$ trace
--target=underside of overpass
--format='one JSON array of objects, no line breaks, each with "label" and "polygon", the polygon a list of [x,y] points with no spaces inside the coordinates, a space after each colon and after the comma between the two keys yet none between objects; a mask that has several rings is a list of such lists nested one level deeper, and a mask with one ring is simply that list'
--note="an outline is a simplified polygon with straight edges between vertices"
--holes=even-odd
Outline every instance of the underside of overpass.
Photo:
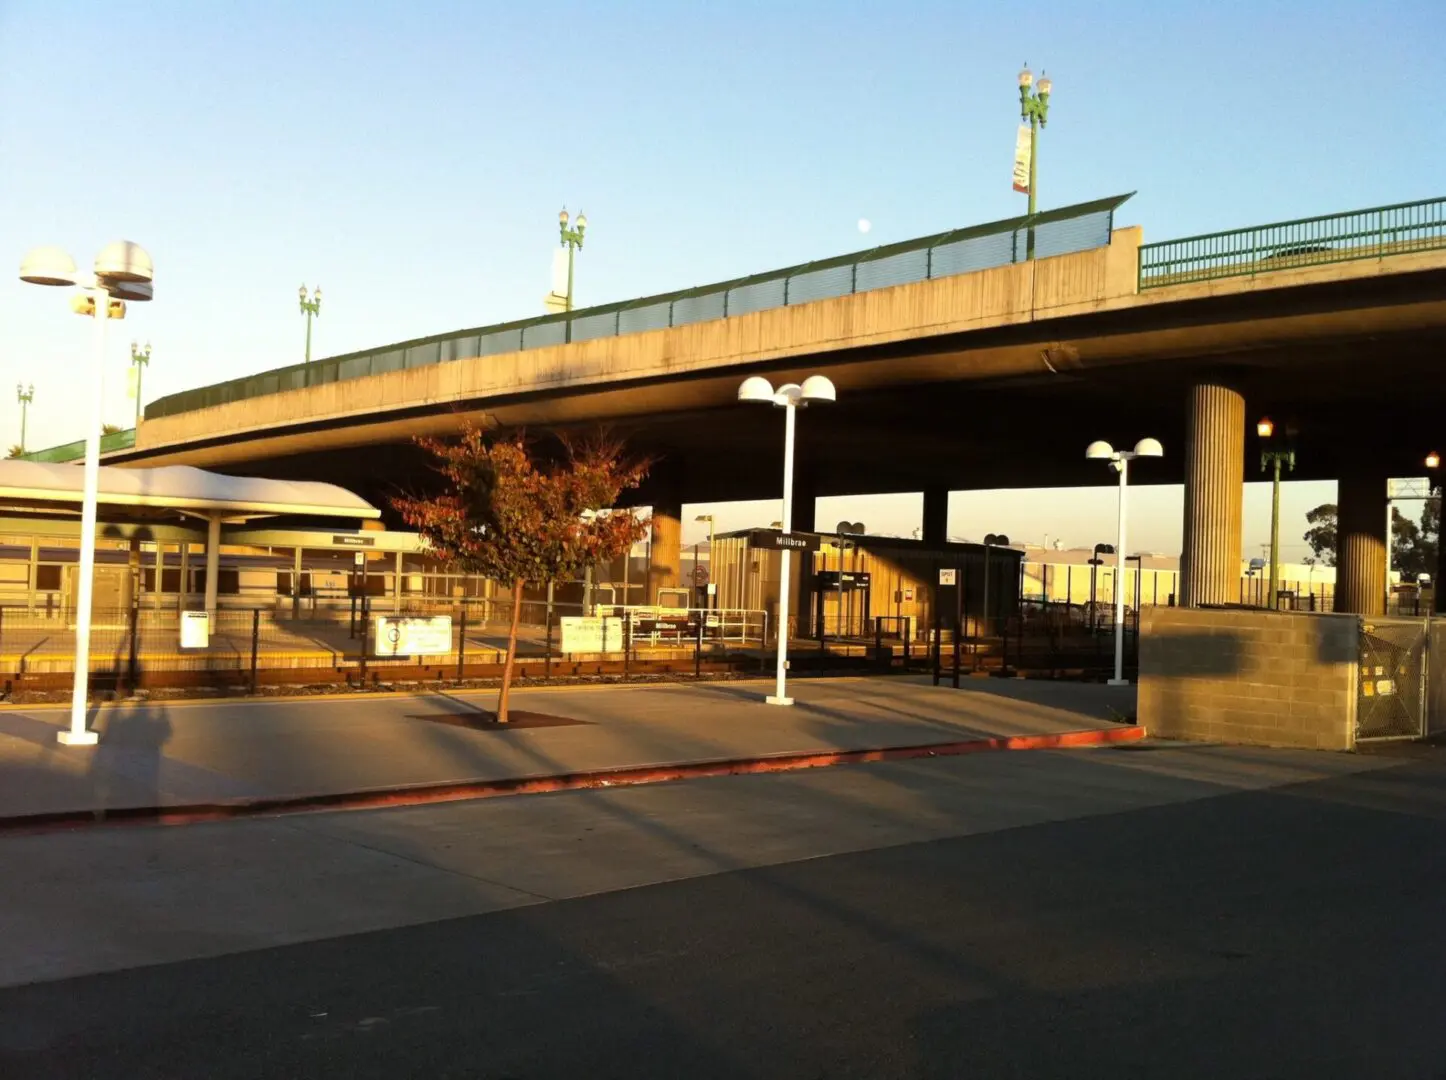
[{"label": "underside of overpass", "polygon": [[[1134,476],[1141,483],[1182,483],[1189,387],[1221,378],[1242,393],[1250,419],[1266,414],[1296,433],[1297,479],[1337,479],[1365,457],[1388,475],[1416,475],[1425,451],[1438,447],[1446,389],[1440,370],[1446,351],[1446,303],[1422,305],[1396,283],[1391,283],[1410,328],[1268,343],[1207,354],[1188,353],[1085,366],[1067,349],[1041,350],[1037,375],[886,383],[853,379],[849,359],[830,354],[816,365],[839,385],[839,401],[800,414],[796,472],[820,496],[923,490],[940,485],[952,491],[1111,484],[1110,474],[1082,457],[1086,443],[1101,437],[1122,448],[1149,434],[1166,444],[1165,459],[1140,463]],[[604,423],[627,440],[632,451],[657,459],[656,480],[636,494],[639,505],[653,501],[657,484],[680,485],[689,503],[778,497],[783,419],[778,411],[731,401],[739,375],[698,379],[699,406],[531,427],[544,448],[549,430],[584,433]],[[338,483],[383,506],[391,493],[426,489],[434,480],[408,431],[447,433],[468,417],[488,417],[496,401],[465,408],[411,409],[373,424],[297,425],[288,438],[217,439],[186,454],[222,471]],[[894,358],[867,353],[850,359],[876,370]],[[778,366],[783,374],[814,371],[806,362]],[[1446,295],[1446,273],[1430,284],[1437,295]],[[1254,448],[1247,442],[1245,473],[1251,476]],[[896,349],[901,368],[912,358]],[[136,452],[138,465],[155,458]]]}]

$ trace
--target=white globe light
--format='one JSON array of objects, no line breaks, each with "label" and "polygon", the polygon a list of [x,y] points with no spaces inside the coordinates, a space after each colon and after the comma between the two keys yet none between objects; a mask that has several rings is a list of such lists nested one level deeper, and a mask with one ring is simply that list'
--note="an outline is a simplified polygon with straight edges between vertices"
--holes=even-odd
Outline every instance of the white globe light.
[{"label": "white globe light", "polygon": [[117,241],[108,245],[97,255],[94,266],[95,276],[117,282],[149,282],[153,280],[153,264],[150,256],[141,246],[130,241]]},{"label": "white globe light", "polygon": [[834,384],[827,377],[820,375],[811,375],[804,380],[800,389],[800,396],[804,401],[817,402],[836,402],[836,390]]},{"label": "white globe light", "polygon": [[77,271],[73,260],[63,249],[53,246],[46,246],[31,250],[23,259],[20,270],[20,279],[28,283],[55,286],[74,285],[77,280]]},{"label": "white globe light", "polygon": [[1086,450],[1086,459],[1103,459],[1107,460],[1112,458],[1114,454],[1113,448],[1108,442],[1102,441],[1097,441],[1090,443]]},{"label": "white globe light", "polygon": [[767,379],[760,376],[753,376],[748,378],[740,385],[737,397],[740,402],[764,402],[773,403],[775,394],[773,387]]},{"label": "white globe light", "polygon": [[1134,451],[1137,457],[1163,457],[1163,448],[1160,442],[1153,438],[1144,438],[1137,443]]}]

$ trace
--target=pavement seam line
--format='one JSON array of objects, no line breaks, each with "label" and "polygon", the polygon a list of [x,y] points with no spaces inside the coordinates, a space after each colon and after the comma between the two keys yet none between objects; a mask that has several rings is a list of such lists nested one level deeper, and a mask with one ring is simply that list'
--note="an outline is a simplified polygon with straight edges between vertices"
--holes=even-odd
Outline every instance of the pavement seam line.
[{"label": "pavement seam line", "polygon": [[310,827],[299,821],[288,820],[275,822],[293,831],[348,845],[405,862],[420,867],[467,880],[481,883],[532,898],[539,902],[555,902],[559,898],[462,871],[363,842],[352,837],[338,835],[327,830]]}]

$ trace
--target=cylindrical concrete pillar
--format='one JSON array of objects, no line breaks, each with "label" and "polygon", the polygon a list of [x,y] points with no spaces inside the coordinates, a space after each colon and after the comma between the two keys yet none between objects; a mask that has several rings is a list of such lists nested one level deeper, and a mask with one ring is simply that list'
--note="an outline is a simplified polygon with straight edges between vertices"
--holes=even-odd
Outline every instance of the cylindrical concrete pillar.
[{"label": "cylindrical concrete pillar", "polygon": [[1180,606],[1239,603],[1241,564],[1245,402],[1239,391],[1218,382],[1204,382],[1190,388],[1188,402]]},{"label": "cylindrical concrete pillar", "polygon": [[1386,553],[1385,542],[1387,482],[1381,473],[1362,470],[1341,477],[1338,489],[1338,549],[1334,611],[1378,616],[1384,612],[1386,581]]},{"label": "cylindrical concrete pillar", "polygon": [[[660,594],[666,590],[672,590],[664,599],[675,606],[682,602],[676,590],[682,587],[681,548],[681,503],[676,501],[666,504],[659,500],[652,506],[649,557],[649,588],[648,602],[655,605],[660,604]],[[692,607],[690,602],[683,606]]]}]

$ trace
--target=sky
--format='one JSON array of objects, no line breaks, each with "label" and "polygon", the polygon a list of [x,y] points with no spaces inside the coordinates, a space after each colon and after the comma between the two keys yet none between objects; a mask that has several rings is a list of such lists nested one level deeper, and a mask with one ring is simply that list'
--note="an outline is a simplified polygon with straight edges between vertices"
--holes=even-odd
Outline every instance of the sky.
[{"label": "sky", "polygon": [[[317,357],[542,313],[562,205],[590,218],[575,287],[580,306],[677,289],[1018,214],[1025,206],[1010,184],[1020,64],[1048,72],[1056,84],[1038,158],[1041,209],[1133,191],[1116,224],[1141,224],[1149,241],[1444,194],[1446,111],[1433,106],[1446,69],[1439,0],[1325,0],[1211,4],[814,0],[733,0],[725,5],[642,2],[339,2],[0,0],[0,259],[59,243],[83,266],[111,239],[137,240],[155,258],[156,300],[108,327],[106,420],[130,427],[135,407],[125,394],[130,340],[153,343],[143,399],[302,360],[305,328],[295,297],[301,283],[324,288],[313,341]],[[77,397],[89,366],[89,325],[69,313],[63,293],[0,279],[0,377],[36,386],[26,440],[31,449],[83,437]],[[1114,537],[1115,493],[1100,490],[955,494],[949,532],[1086,545]],[[1180,488],[1138,488],[1131,491],[1132,548],[1175,553],[1180,546]],[[850,500],[836,514],[906,536],[919,521],[918,495]],[[1333,498],[1334,484],[1286,485],[1282,556],[1299,558],[1305,509]],[[1246,552],[1268,539],[1269,493],[1252,484],[1246,493]],[[777,504],[717,508],[719,523],[766,524]],[[0,440],[19,441],[19,404],[0,408]],[[819,524],[833,525],[834,500],[823,501]]]}]

